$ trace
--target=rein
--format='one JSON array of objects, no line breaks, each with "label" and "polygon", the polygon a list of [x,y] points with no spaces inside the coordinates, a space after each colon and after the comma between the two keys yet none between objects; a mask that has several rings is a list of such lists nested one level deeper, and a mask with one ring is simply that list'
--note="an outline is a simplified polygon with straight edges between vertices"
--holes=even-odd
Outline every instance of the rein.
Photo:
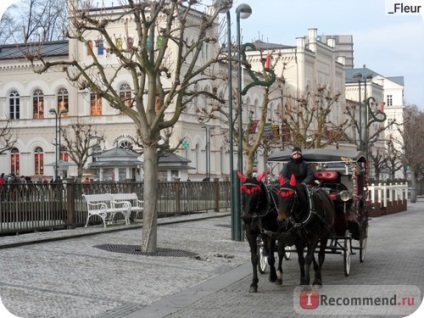
[{"label": "rein", "polygon": [[[269,187],[264,186],[265,190],[265,206],[263,209],[259,210],[258,205],[263,201],[259,200],[258,201],[254,210],[259,211],[252,214],[252,225],[255,220],[259,219],[258,225],[262,233],[264,233],[260,220],[265,217],[274,210],[277,211],[277,202],[275,198],[271,194],[272,189],[267,188]],[[240,187],[241,191],[246,193],[246,194],[250,195],[256,192],[262,192],[262,188],[260,184],[252,183],[245,183]]]},{"label": "rein", "polygon": [[[293,204],[290,211],[290,215],[288,218],[290,223],[293,225],[292,230],[304,228],[310,221],[313,215],[316,215],[321,221],[325,223],[325,222],[321,215],[320,215],[315,211],[313,202],[312,198],[313,194],[316,190],[311,190],[307,187],[305,187],[307,194],[309,204],[307,210],[307,214],[305,218],[301,221],[300,222],[296,222],[292,216],[294,213],[293,214],[294,210],[296,204]],[[293,195],[294,195],[294,199],[298,206],[300,204],[298,195],[296,191],[290,188],[283,187],[281,188],[280,189],[280,193],[284,191],[284,195],[287,197]]]}]

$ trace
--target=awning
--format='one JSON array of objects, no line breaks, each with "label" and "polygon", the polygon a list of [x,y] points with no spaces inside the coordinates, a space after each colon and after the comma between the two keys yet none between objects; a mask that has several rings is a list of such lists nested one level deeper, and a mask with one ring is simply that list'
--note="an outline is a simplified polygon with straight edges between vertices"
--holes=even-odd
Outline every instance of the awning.
[{"label": "awning", "polygon": [[125,161],[96,161],[89,164],[88,165],[89,168],[109,168],[122,167],[137,168],[143,165],[143,161],[135,160],[129,161],[123,160]]}]

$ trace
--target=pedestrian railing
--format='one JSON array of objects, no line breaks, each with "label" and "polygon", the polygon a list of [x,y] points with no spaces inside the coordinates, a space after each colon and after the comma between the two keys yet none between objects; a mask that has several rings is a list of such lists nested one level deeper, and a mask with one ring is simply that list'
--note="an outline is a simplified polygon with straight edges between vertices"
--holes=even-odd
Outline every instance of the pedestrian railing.
[{"label": "pedestrian railing", "polygon": [[[87,206],[82,194],[115,193],[136,193],[139,199],[144,201],[143,188],[143,182],[106,182],[87,184],[75,183],[70,181],[62,184],[39,184],[35,183],[23,184],[6,184],[0,187],[0,234],[6,234],[70,228],[84,225],[87,218]],[[177,182],[160,182],[158,188],[157,210],[159,217],[164,216],[194,213],[205,211],[221,211],[230,208],[230,183],[222,181],[204,182]],[[92,217],[90,223],[101,224],[101,219]]]},{"label": "pedestrian railing", "polygon": [[372,203],[379,203],[381,206],[386,207],[388,206],[388,203],[398,201],[403,201],[408,199],[408,186],[407,182],[403,183],[380,183],[376,185],[372,184],[368,187],[369,193],[369,198]]}]

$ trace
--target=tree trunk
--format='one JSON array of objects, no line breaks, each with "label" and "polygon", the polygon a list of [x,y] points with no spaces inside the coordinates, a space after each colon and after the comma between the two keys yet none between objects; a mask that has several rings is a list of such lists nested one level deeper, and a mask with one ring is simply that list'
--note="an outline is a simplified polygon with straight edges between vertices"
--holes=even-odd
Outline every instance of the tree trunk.
[{"label": "tree trunk", "polygon": [[81,178],[83,174],[83,165],[77,165],[77,171],[78,169],[77,173],[79,178]]},{"label": "tree trunk", "polygon": [[255,153],[253,152],[249,152],[247,155],[246,165],[245,174],[245,175],[250,176],[252,176],[253,172],[254,163],[255,155],[254,157]]},{"label": "tree trunk", "polygon": [[411,169],[410,173],[411,177],[411,195],[410,202],[412,203],[416,203],[417,201],[417,196],[416,192],[417,186],[416,173],[415,171]]},{"label": "tree trunk", "polygon": [[144,202],[145,206],[143,216],[142,240],[141,251],[147,253],[153,254],[157,252],[157,207],[158,185],[158,161],[156,144],[151,145],[145,145],[144,152]]}]

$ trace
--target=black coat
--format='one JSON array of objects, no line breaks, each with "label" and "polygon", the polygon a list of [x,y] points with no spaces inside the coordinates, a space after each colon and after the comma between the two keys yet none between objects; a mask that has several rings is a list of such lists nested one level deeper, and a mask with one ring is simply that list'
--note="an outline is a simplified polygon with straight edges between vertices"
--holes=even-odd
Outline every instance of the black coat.
[{"label": "black coat", "polygon": [[286,183],[290,182],[291,175],[294,174],[296,178],[297,182],[308,184],[312,183],[314,179],[314,174],[311,168],[307,162],[303,160],[296,162],[292,160],[286,164],[283,168],[280,173],[283,177]]}]

